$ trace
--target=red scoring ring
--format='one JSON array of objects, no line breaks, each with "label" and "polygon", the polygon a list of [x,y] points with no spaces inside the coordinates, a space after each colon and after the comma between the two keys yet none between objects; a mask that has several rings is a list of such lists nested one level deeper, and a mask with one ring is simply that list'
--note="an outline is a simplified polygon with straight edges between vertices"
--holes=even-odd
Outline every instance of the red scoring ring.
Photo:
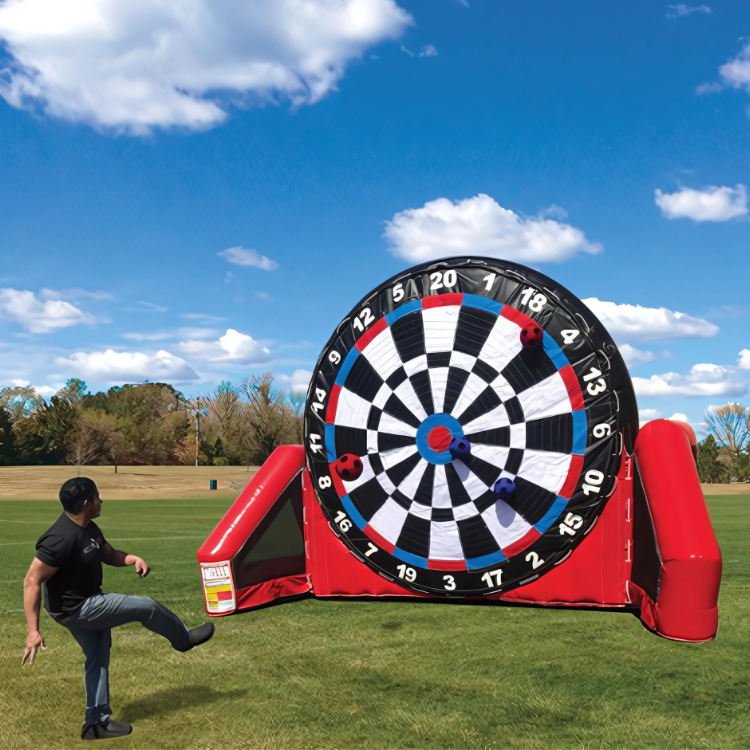
[{"label": "red scoring ring", "polygon": [[451,442],[453,437],[452,434],[448,428],[444,426],[436,426],[429,432],[427,441],[430,448],[437,453],[441,453],[447,451]]}]

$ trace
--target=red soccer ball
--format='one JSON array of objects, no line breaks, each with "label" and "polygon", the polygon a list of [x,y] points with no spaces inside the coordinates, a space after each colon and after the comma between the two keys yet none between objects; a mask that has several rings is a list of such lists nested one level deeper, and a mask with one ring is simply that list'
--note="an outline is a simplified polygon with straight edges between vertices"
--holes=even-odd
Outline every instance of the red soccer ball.
[{"label": "red soccer ball", "polygon": [[536,323],[532,322],[523,327],[520,334],[520,340],[524,348],[532,349],[537,347],[542,343],[543,337],[543,329]]},{"label": "red soccer ball", "polygon": [[354,481],[360,477],[363,471],[363,464],[361,458],[353,454],[345,454],[338,459],[335,464],[335,468],[338,475],[346,482]]}]

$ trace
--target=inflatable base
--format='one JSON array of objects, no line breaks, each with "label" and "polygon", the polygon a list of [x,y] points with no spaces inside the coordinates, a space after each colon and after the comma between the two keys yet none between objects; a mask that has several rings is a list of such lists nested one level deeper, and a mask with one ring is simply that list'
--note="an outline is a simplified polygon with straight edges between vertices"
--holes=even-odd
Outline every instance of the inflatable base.
[{"label": "inflatable base", "polygon": [[[600,517],[580,544],[544,576],[532,576],[510,591],[460,599],[464,603],[508,603],[543,606],[632,610],[652,632],[675,641],[702,642],[715,638],[718,624],[717,604],[721,574],[721,557],[701,490],[689,439],[679,425],[659,419],[640,429],[632,456],[623,451],[616,486]],[[198,551],[206,609],[210,616],[221,616],[306,596],[447,601],[401,587],[397,580],[375,572],[338,539],[336,525],[327,521],[312,487],[302,446],[281,446],[272,454]]]}]

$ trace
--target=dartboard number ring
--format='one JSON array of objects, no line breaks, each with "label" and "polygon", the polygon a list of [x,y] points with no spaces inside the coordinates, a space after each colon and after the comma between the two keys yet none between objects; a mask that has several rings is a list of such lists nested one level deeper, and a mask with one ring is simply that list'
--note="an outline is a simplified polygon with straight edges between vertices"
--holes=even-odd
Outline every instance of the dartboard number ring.
[{"label": "dartboard number ring", "polygon": [[[305,408],[305,447],[316,495],[332,529],[359,559],[386,578],[415,591],[445,596],[473,596],[508,590],[533,580],[564,560],[589,531],[614,487],[622,442],[617,439],[624,420],[612,382],[630,381],[620,362],[605,355],[615,344],[586,306],[549,279],[523,266],[462,257],[414,268],[374,290],[339,325],[317,361]],[[346,460],[361,461],[357,474],[341,470]]]}]

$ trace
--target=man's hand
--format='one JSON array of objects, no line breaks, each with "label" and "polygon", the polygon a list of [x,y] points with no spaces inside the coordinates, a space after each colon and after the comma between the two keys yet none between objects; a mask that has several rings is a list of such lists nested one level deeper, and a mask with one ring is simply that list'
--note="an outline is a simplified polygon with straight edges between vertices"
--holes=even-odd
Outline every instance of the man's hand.
[{"label": "man's hand", "polygon": [[136,571],[141,578],[145,578],[149,572],[149,566],[144,560],[140,558],[136,558],[134,565]]},{"label": "man's hand", "polygon": [[37,632],[31,633],[27,636],[24,654],[22,658],[22,668],[28,661],[29,665],[33,665],[38,651],[42,650],[46,650],[46,646],[44,640],[38,630]]}]

